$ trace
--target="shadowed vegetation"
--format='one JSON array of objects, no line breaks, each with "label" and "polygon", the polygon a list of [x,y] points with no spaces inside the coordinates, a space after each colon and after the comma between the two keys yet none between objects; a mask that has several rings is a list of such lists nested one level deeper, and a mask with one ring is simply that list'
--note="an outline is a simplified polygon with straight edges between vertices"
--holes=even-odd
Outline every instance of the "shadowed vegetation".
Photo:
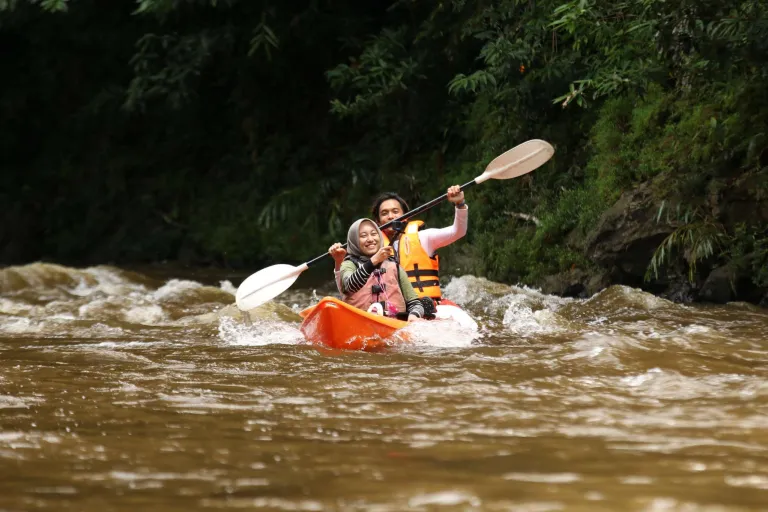
[{"label": "shadowed vegetation", "polygon": [[[469,244],[449,249],[447,256],[464,252],[472,271],[499,280],[532,283],[551,273],[593,265],[580,242],[621,194],[651,180],[656,200],[688,205],[700,221],[682,222],[649,263],[653,273],[688,249],[696,252],[691,263],[708,258],[758,265],[765,261],[766,219],[729,217],[721,199],[746,179],[752,180],[750,201],[764,201],[768,194],[768,20],[764,2],[737,0],[605,2],[589,1],[416,2],[156,0],[98,2],[91,0],[0,0],[0,41],[6,73],[1,87],[0,200],[5,206],[1,260],[9,264],[41,259],[80,263],[174,260],[191,263],[250,267],[274,261],[303,261],[343,237],[350,222],[368,211],[370,198],[382,190],[399,190],[414,206],[478,175],[493,157],[530,138],[544,138],[557,147],[552,161],[528,177],[476,189],[467,197],[472,209]],[[451,212],[445,207],[428,215],[431,225],[449,221]],[[695,243],[705,226],[717,226],[707,243]]]}]

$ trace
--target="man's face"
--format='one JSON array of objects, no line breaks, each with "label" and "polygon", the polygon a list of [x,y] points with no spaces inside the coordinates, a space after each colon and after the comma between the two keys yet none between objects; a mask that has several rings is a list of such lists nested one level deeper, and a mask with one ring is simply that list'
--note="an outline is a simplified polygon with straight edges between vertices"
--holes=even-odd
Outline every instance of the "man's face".
[{"label": "man's face", "polygon": [[[379,213],[377,221],[380,226],[399,217],[404,214],[402,207],[399,201],[395,199],[389,199],[383,202],[382,202],[379,208]],[[384,231],[386,235],[391,235],[393,231],[390,227]]]}]

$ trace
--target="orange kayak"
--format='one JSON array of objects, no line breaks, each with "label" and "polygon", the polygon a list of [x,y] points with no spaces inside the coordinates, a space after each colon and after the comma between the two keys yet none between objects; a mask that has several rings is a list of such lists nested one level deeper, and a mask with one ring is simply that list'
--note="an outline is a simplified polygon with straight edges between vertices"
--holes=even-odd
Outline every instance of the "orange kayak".
[{"label": "orange kayak", "polygon": [[409,324],[407,322],[374,314],[358,309],[332,297],[325,297],[317,305],[309,307],[299,313],[304,319],[300,327],[301,332],[311,343],[320,344],[333,348],[344,349],[374,351],[389,346],[388,340],[397,331]]}]

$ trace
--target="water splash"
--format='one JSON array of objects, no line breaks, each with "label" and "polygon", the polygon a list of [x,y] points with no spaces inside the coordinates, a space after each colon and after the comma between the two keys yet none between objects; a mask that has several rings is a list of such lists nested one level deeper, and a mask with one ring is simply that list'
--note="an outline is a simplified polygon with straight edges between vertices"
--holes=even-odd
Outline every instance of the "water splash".
[{"label": "water splash", "polygon": [[278,321],[258,321],[249,325],[233,318],[224,318],[220,321],[218,330],[219,338],[228,344],[238,346],[262,346],[278,344],[294,344],[305,343],[304,338],[298,328],[298,324],[293,325]]},{"label": "water splash", "polygon": [[407,348],[412,346],[424,348],[424,347],[439,348],[459,348],[472,346],[473,342],[481,337],[481,333],[468,327],[464,327],[451,320],[438,320],[434,321],[419,321],[411,322],[403,331],[402,336],[407,337],[408,343],[402,344],[396,343],[396,347]]},{"label": "water splash", "polygon": [[210,287],[194,281],[173,279],[160,283],[141,275],[106,266],[78,269],[43,263],[35,263],[29,265],[0,269],[0,314],[5,316],[0,332],[58,335],[78,332],[87,338],[97,334],[90,328],[96,323],[108,324],[121,329],[126,323],[140,328],[144,326],[179,326],[195,324],[217,325],[219,317],[214,313],[232,302],[232,295],[223,282],[221,288]]}]

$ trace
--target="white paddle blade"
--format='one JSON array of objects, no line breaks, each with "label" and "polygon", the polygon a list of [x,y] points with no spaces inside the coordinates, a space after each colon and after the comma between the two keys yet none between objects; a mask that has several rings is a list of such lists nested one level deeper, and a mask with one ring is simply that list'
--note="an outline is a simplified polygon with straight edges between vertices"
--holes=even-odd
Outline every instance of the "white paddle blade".
[{"label": "white paddle blade", "polygon": [[236,303],[238,308],[243,311],[248,311],[261,305],[279,295],[291,286],[295,281],[300,273],[308,268],[306,264],[297,267],[285,264],[278,264],[261,270],[248,277],[237,290],[236,297]]},{"label": "white paddle blade", "polygon": [[507,179],[514,178],[529,173],[544,164],[551,158],[554,153],[554,149],[551,144],[543,140],[538,139],[534,139],[523,143],[507,151],[489,163],[484,173],[474,180],[478,184],[489,179]]}]

